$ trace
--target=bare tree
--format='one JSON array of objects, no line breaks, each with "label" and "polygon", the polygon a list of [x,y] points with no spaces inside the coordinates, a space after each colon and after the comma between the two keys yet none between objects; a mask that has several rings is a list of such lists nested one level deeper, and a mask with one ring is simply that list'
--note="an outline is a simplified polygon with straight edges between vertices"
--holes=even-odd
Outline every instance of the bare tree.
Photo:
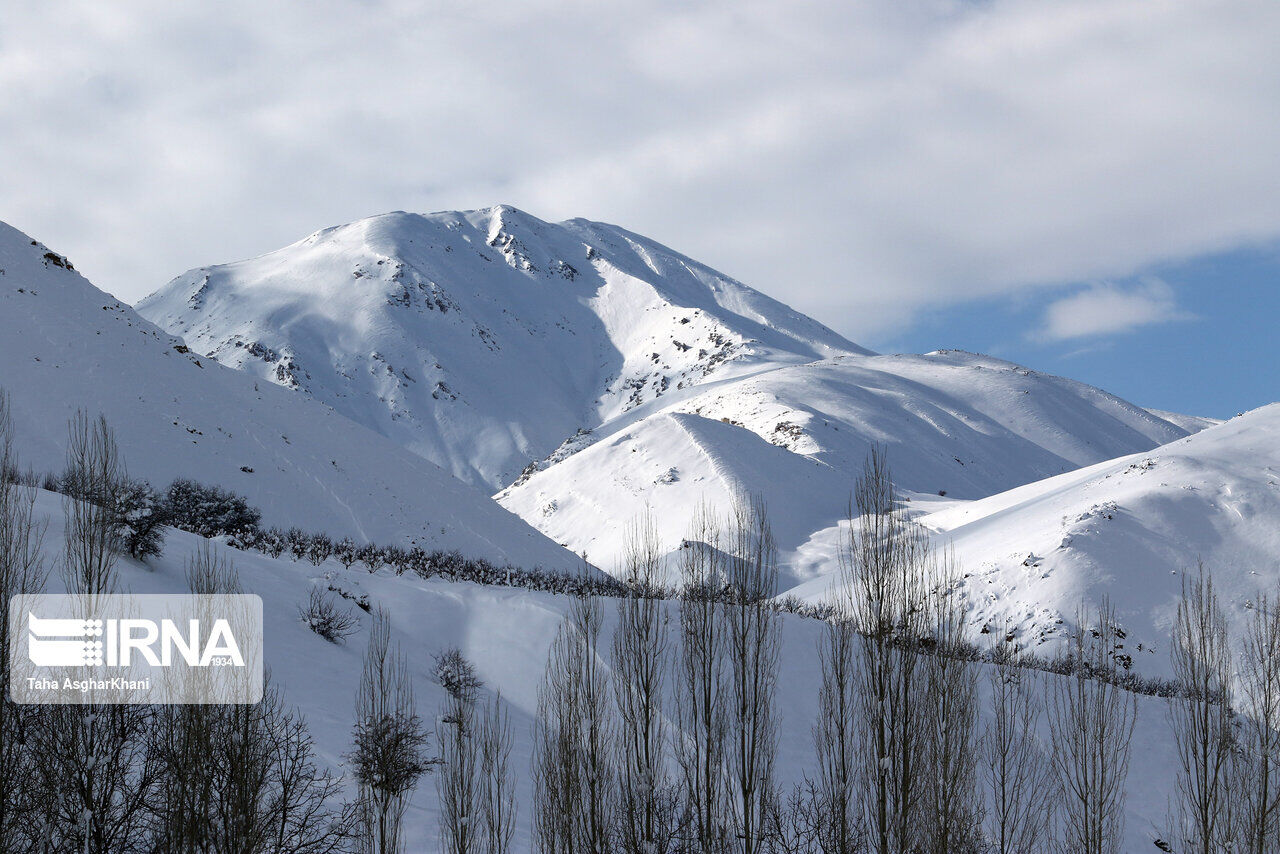
[{"label": "bare tree", "polygon": [[1112,606],[1105,599],[1092,617],[1083,607],[1077,614],[1077,628],[1070,639],[1071,656],[1076,667],[1073,674],[1053,680],[1048,693],[1048,716],[1052,737],[1052,757],[1060,792],[1059,847],[1070,854],[1118,854],[1123,833],[1125,785],[1130,759],[1130,741],[1137,717],[1137,697],[1120,686],[1115,660],[1120,639]]},{"label": "bare tree", "polygon": [[[817,840],[824,854],[854,854],[862,844],[858,796],[859,775],[857,678],[854,669],[854,652],[858,641],[848,609],[839,609],[823,628],[818,647],[821,680],[818,721],[813,730],[818,769],[817,782],[810,784],[817,805],[813,811],[820,824]],[[798,792],[791,797],[791,812],[795,813],[801,804]]]},{"label": "bare tree", "polygon": [[[150,800],[156,851],[205,854],[329,854],[345,847],[350,816],[335,814],[330,805],[340,790],[340,781],[316,764],[312,739],[301,715],[285,706],[282,692],[267,679],[262,700],[256,704],[174,705],[156,710],[151,726],[148,754],[159,765],[157,782]],[[241,592],[237,574],[231,562],[205,542],[187,562],[188,588],[196,595],[221,595]],[[190,691],[206,687],[201,674],[194,674]]]},{"label": "bare tree", "polygon": [[67,592],[89,596],[113,593],[116,586],[116,519],[112,496],[125,476],[123,463],[112,431],[103,416],[91,420],[82,409],[69,422],[67,465],[63,476],[65,528],[62,572]]},{"label": "bare tree", "polygon": [[510,854],[517,809],[509,764],[512,741],[508,714],[498,693],[491,704],[486,704],[480,719],[479,738],[480,785],[479,790],[480,813],[484,854]]},{"label": "bare tree", "polygon": [[615,796],[615,782],[612,764],[609,687],[600,647],[601,609],[594,597],[575,600],[552,646],[542,688],[539,695],[534,757],[535,808],[534,814],[536,848],[546,854],[605,854],[611,850]]},{"label": "bare tree", "polygon": [[440,809],[440,847],[446,854],[473,854],[480,850],[484,825],[479,819],[478,737],[476,730],[476,693],[482,685],[472,666],[457,648],[450,648],[437,657],[435,671],[437,680],[446,690],[447,698],[437,729],[439,748],[439,767],[436,780]]},{"label": "bare tree", "polygon": [[[44,710],[33,738],[35,753],[41,757],[33,787],[39,793],[39,821],[55,848],[97,854],[137,850],[143,844],[159,767],[147,748],[147,735],[154,723],[154,709],[89,692],[83,705],[53,705]],[[114,437],[104,419],[91,420],[81,411],[70,421],[66,471],[62,480],[69,495],[64,499],[65,531],[61,567],[66,593],[82,598],[85,616],[94,610],[94,597],[116,590],[116,520],[111,499],[125,470]]]},{"label": "bare tree", "polygon": [[735,848],[745,854],[755,854],[762,850],[766,828],[766,810],[774,799],[774,769],[777,741],[775,697],[779,648],[779,616],[771,602],[777,587],[777,551],[763,503],[758,499],[736,507],[730,530],[729,556],[727,563],[727,601],[720,612],[724,621],[725,649],[729,660],[728,725],[728,758]]},{"label": "bare tree", "polygon": [[429,768],[421,750],[429,738],[416,711],[414,694],[404,658],[392,644],[390,622],[384,610],[376,609],[373,613],[369,642],[357,698],[353,733],[354,747],[348,757],[358,784],[357,813],[362,850],[366,854],[398,854],[403,850],[402,821],[408,800],[420,777]]},{"label": "bare tree", "polygon": [[721,548],[719,525],[710,510],[701,508],[681,549],[680,566],[683,584],[680,600],[680,654],[676,684],[682,744],[676,752],[682,775],[684,849],[695,854],[719,854],[728,848],[727,798],[724,769],[727,731],[727,689],[724,664],[726,642],[720,610],[720,593],[726,581],[725,555]]},{"label": "bare tree", "polygon": [[8,606],[12,596],[40,593],[47,576],[42,554],[45,526],[36,520],[34,512],[36,488],[18,483],[18,461],[13,445],[12,415],[7,394],[0,389],[0,606],[5,612],[0,615],[0,792],[0,850],[22,851],[30,841],[33,784],[36,757],[29,744],[38,725],[39,709],[11,702],[9,689],[11,633]]},{"label": "bare tree", "polygon": [[261,702],[254,704],[233,704],[217,707],[211,744],[210,853],[223,854],[323,854],[339,851],[345,837],[342,828],[349,820],[332,817],[327,806],[340,789],[339,781],[315,765],[310,737],[302,717],[287,708],[282,694],[268,679]]},{"label": "bare tree", "polygon": [[1183,577],[1182,595],[1179,602],[1172,642],[1172,671],[1182,690],[1169,704],[1169,717],[1179,761],[1175,836],[1182,852],[1205,854],[1226,850],[1233,841],[1229,788],[1233,735],[1231,684],[1232,662],[1225,619],[1218,603],[1212,580],[1201,566],[1194,581]]},{"label": "bare tree", "polygon": [[[152,810],[156,821],[157,843],[164,851],[209,852],[214,844],[215,752],[213,748],[221,731],[219,707],[201,704],[177,704],[158,709],[150,738],[150,751],[160,763],[161,768]],[[232,564],[204,540],[195,554],[188,559],[186,569],[188,588],[192,594],[206,595],[239,593],[238,577]],[[198,691],[204,681],[203,673],[190,675],[192,691]]]},{"label": "bare tree", "polygon": [[964,610],[958,581],[949,554],[935,563],[930,601],[930,654],[923,658],[927,702],[925,756],[926,765],[922,778],[923,851],[933,854],[978,854],[984,846],[981,830],[983,804],[977,781],[979,739],[977,729],[977,671],[964,639]]},{"label": "bare tree", "polygon": [[875,854],[905,854],[915,849],[921,830],[918,814],[922,792],[921,776],[927,715],[920,643],[928,628],[926,607],[928,540],[897,506],[892,480],[883,450],[872,451],[854,490],[848,538],[840,550],[841,572],[846,582],[843,592],[860,639],[857,647],[859,714],[862,754],[860,786],[871,851]]},{"label": "bare tree", "polygon": [[1036,695],[1028,688],[1027,680],[1034,678],[1031,672],[1017,665],[1017,652],[1004,646],[996,651],[996,664],[990,671],[991,709],[982,747],[982,755],[990,808],[987,817],[987,835],[994,854],[1014,854],[1042,850],[1049,835],[1053,809],[1053,779],[1049,759],[1036,735],[1041,711]]},{"label": "bare tree", "polygon": [[[774,854],[827,854],[834,850],[830,833],[832,823],[824,813],[828,799],[818,784],[807,779],[802,783],[795,785],[785,800],[780,797],[774,797],[766,810],[767,840],[766,850]],[[854,845],[858,840],[856,836],[857,829],[852,827]],[[859,850],[851,845],[847,850]]]},{"label": "bare tree", "polygon": [[674,792],[666,772],[666,722],[663,712],[663,689],[667,639],[667,630],[661,597],[666,575],[661,547],[651,518],[647,514],[629,530],[622,576],[628,591],[618,599],[618,626],[614,634],[611,657],[619,722],[617,730],[618,813],[618,839],[620,849],[627,854],[664,854],[673,848],[675,831]]},{"label": "bare tree", "polygon": [[1264,595],[1258,597],[1253,618],[1245,629],[1240,684],[1243,715],[1235,770],[1237,811],[1240,849],[1247,854],[1273,854],[1280,849],[1280,611],[1276,601]]}]

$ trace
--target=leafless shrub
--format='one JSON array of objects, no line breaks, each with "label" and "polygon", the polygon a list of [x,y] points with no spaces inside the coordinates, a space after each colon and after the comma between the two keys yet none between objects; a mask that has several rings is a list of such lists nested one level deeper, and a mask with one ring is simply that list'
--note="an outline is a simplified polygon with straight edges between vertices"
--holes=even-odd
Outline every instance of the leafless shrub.
[{"label": "leafless shrub", "polygon": [[307,605],[298,609],[302,620],[314,633],[333,643],[338,643],[355,632],[359,624],[359,620],[357,616],[339,606],[336,601],[319,588],[314,586],[310,589]]},{"label": "leafless shrub", "polygon": [[446,692],[453,699],[472,699],[478,689],[483,686],[483,681],[479,679],[471,662],[466,659],[458,648],[452,646],[434,657],[432,677]]}]

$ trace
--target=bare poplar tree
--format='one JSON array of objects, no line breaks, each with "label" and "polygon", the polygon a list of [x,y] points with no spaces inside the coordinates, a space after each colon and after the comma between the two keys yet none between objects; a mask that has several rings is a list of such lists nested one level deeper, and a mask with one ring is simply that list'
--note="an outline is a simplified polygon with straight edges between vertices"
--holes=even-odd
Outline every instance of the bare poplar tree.
[{"label": "bare poplar tree", "polygon": [[13,703],[9,693],[11,632],[8,610],[11,597],[22,594],[35,594],[43,590],[46,574],[42,553],[45,528],[34,516],[35,488],[18,483],[18,461],[13,445],[12,415],[7,394],[0,389],[0,610],[0,666],[3,676],[0,680],[0,850],[22,851],[30,840],[35,755],[29,745],[39,717],[39,709]]},{"label": "bare poplar tree", "polygon": [[1053,778],[1049,758],[1036,736],[1041,710],[1036,695],[1028,686],[1027,680],[1034,678],[1030,671],[1018,666],[1016,652],[1006,647],[997,650],[996,662],[990,673],[991,709],[981,749],[990,807],[987,817],[987,835],[993,854],[1014,854],[1042,850],[1049,837],[1053,813]]},{"label": "bare poplar tree", "polygon": [[983,847],[981,828],[983,805],[977,782],[979,740],[977,728],[977,671],[964,639],[964,609],[960,597],[959,584],[949,555],[943,555],[933,567],[929,645],[932,653],[923,658],[924,678],[927,694],[925,769],[922,778],[923,851],[933,854],[979,854]]},{"label": "bare poplar tree", "polygon": [[479,788],[480,816],[483,826],[483,845],[481,849],[485,854],[510,854],[517,808],[509,764],[512,741],[509,717],[498,693],[491,704],[486,704],[480,719],[479,740],[480,784]]},{"label": "bare poplar tree", "polygon": [[663,713],[663,692],[668,633],[661,599],[666,576],[661,546],[650,516],[646,515],[629,529],[622,576],[628,590],[618,601],[618,626],[613,636],[612,667],[619,722],[617,730],[618,813],[618,847],[627,854],[664,854],[672,849],[675,832],[675,797],[666,769],[666,720]]},{"label": "bare poplar tree", "polygon": [[725,560],[718,523],[708,508],[703,507],[695,518],[692,528],[681,549],[680,567],[683,580],[680,602],[680,654],[676,683],[679,719],[683,742],[677,754],[682,776],[684,849],[695,854],[719,854],[728,848],[727,798],[724,769],[727,731],[727,689],[724,664],[726,640],[720,613],[720,594],[726,582]]},{"label": "bare poplar tree", "polygon": [[534,815],[536,848],[546,854],[607,854],[611,849],[615,795],[608,679],[600,649],[601,609],[594,597],[575,600],[552,646],[538,704],[539,711],[535,737],[534,768],[535,796]]},{"label": "bare poplar tree", "polygon": [[1280,849],[1280,612],[1275,601],[1264,595],[1258,597],[1253,617],[1245,629],[1240,684],[1243,716],[1235,770],[1239,847],[1246,854],[1273,854]]},{"label": "bare poplar tree", "polygon": [[757,854],[765,844],[766,812],[775,797],[774,772],[777,744],[777,717],[775,702],[779,648],[779,616],[771,604],[777,585],[777,549],[762,501],[758,499],[736,507],[731,525],[727,574],[727,601],[720,612],[724,621],[725,650],[729,659],[728,724],[728,759],[735,848],[745,854]]},{"label": "bare poplar tree", "polygon": [[91,420],[82,409],[71,418],[68,428],[67,466],[63,476],[65,529],[62,572],[68,593],[93,596],[115,592],[116,536],[116,517],[112,495],[125,477],[124,467],[113,432],[103,416]]},{"label": "bare poplar tree", "polygon": [[478,739],[476,729],[476,692],[482,686],[472,666],[457,649],[449,649],[436,659],[436,678],[446,690],[447,698],[437,728],[439,747],[439,765],[436,781],[440,810],[439,832],[441,850],[450,854],[474,854],[480,850],[483,824],[479,819]]},{"label": "bare poplar tree", "polygon": [[1212,582],[1202,565],[1194,581],[1183,578],[1182,594],[1179,602],[1172,642],[1172,671],[1182,690],[1169,704],[1169,717],[1179,762],[1177,782],[1176,835],[1180,851],[1202,854],[1227,850],[1234,842],[1230,807],[1229,780],[1233,742],[1231,681],[1232,665],[1227,628]]},{"label": "bare poplar tree", "polygon": [[915,849],[922,831],[918,817],[922,791],[921,776],[927,715],[920,643],[927,630],[926,588],[929,550],[927,537],[897,508],[892,480],[883,450],[870,453],[864,471],[855,485],[848,539],[840,549],[841,571],[847,582],[845,591],[859,636],[857,649],[859,713],[862,754],[860,787],[871,852],[875,854],[904,854]]},{"label": "bare poplar tree", "polygon": [[813,730],[818,772],[813,794],[819,806],[814,811],[820,824],[817,836],[824,854],[853,854],[860,849],[861,817],[859,813],[858,788],[860,773],[857,735],[858,723],[858,680],[854,668],[854,654],[858,640],[849,611],[838,603],[836,614],[825,624],[818,646],[821,680],[818,721]]},{"label": "bare poplar tree", "polygon": [[[104,854],[136,850],[145,838],[159,767],[146,746],[154,718],[153,707],[126,703],[100,702],[92,695],[83,705],[53,705],[44,711],[33,738],[40,760],[34,788],[39,791],[41,823],[57,849]],[[92,611],[94,597],[116,591],[115,515],[111,498],[125,470],[114,437],[104,419],[91,420],[82,411],[70,420],[66,469],[63,482],[69,494],[64,500],[65,530],[61,569],[67,594],[83,598],[86,617]]]},{"label": "bare poplar tree", "polygon": [[[215,769],[214,745],[221,730],[219,707],[200,704],[177,704],[159,708],[151,735],[151,751],[162,766],[153,808],[156,818],[158,843],[163,849],[175,851],[208,852],[214,844],[213,814]],[[195,595],[230,594],[240,591],[234,567],[205,540],[186,564],[188,589]],[[199,690],[204,674],[192,674],[192,690]]]},{"label": "bare poplar tree", "polygon": [[385,612],[379,608],[374,610],[365,662],[357,695],[353,733],[354,747],[348,758],[358,785],[357,812],[363,854],[398,854],[403,850],[402,821],[409,798],[420,777],[429,767],[421,751],[428,736],[417,713],[413,689],[403,655],[392,644],[390,622]]},{"label": "bare poplar tree", "polygon": [[1073,674],[1052,680],[1048,693],[1048,716],[1052,737],[1052,757],[1060,792],[1059,847],[1070,854],[1119,854],[1124,822],[1125,785],[1130,759],[1130,741],[1137,717],[1137,697],[1120,686],[1115,659],[1119,639],[1113,608],[1105,599],[1092,617],[1083,607],[1077,614],[1077,628],[1070,640],[1071,655],[1076,668]]}]

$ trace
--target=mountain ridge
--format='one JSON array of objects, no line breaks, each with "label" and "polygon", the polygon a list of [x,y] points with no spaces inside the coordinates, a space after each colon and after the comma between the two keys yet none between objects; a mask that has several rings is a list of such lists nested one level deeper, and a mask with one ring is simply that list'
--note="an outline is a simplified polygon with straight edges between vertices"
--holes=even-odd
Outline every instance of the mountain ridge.
[{"label": "mountain ridge", "polygon": [[131,474],[161,487],[180,476],[234,490],[263,511],[265,524],[291,526],[386,543],[416,542],[424,548],[460,549],[473,556],[525,564],[542,563],[555,568],[576,568],[581,562],[492,501],[394,443],[343,418],[328,407],[227,368],[195,352],[92,285],[65,258],[9,225],[0,224],[0,363],[6,367],[0,383],[9,396],[22,463],[43,472],[58,472],[64,466],[66,421],[79,408],[104,415],[113,428]]}]

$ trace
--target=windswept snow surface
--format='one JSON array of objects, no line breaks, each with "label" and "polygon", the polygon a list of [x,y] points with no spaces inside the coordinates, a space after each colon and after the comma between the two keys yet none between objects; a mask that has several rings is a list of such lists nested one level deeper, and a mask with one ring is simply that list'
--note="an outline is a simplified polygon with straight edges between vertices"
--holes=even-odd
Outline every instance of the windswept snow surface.
[{"label": "windswept snow surface", "polygon": [[[286,701],[301,710],[313,735],[319,761],[343,778],[346,798],[354,797],[356,787],[342,761],[350,750],[354,702],[370,625],[369,616],[334,593],[337,604],[360,619],[355,633],[340,644],[329,643],[310,631],[298,617],[313,586],[369,597],[370,604],[387,609],[394,641],[405,654],[420,714],[433,729],[444,705],[444,691],[430,679],[433,656],[453,646],[462,650],[485,682],[479,698],[488,703],[498,691],[510,715],[513,741],[510,763],[518,804],[513,852],[532,852],[531,762],[538,689],[553,638],[572,600],[566,597],[507,588],[394,576],[384,570],[372,576],[360,569],[345,571],[333,559],[321,566],[215,546],[234,563],[243,591],[263,597],[265,662],[272,681],[284,690]],[[822,626],[819,622],[786,615],[783,619],[777,689],[779,745],[775,778],[783,791],[816,772],[811,733],[816,717],[820,674],[816,652]],[[1148,851],[1164,822],[1176,765],[1164,700],[1141,696],[1127,794],[1125,852]],[[119,563],[122,593],[186,593],[185,565],[203,541],[191,534],[169,530],[163,555],[144,565],[124,558]],[[420,780],[405,817],[406,851],[438,851],[438,798],[431,775]],[[48,523],[45,563],[53,565],[62,536],[61,496],[41,492],[37,516]],[[601,648],[608,651],[616,622],[616,600],[604,599]],[[980,715],[986,715],[989,670],[980,664]],[[671,679],[666,678],[666,713],[673,737],[676,730]],[[1038,692],[1051,677],[1028,672],[1026,683]],[[675,629],[670,631],[669,657],[678,654]],[[61,592],[55,571],[44,592]],[[668,617],[674,627],[679,609],[668,603]],[[1049,733],[1042,720],[1041,737],[1047,746]]]},{"label": "windswept snow surface", "polygon": [[0,386],[11,396],[18,447],[25,464],[45,473],[63,469],[68,418],[80,407],[92,415],[103,413],[115,431],[130,473],[162,488],[179,475],[229,488],[263,510],[264,522],[383,542],[416,542],[424,548],[456,548],[470,555],[528,565],[569,568],[581,562],[481,493],[393,442],[338,415],[324,405],[203,358],[79,276],[65,258],[9,226],[0,223]]},{"label": "windswept snow surface", "polygon": [[736,502],[758,495],[766,501],[790,584],[833,571],[834,555],[810,545],[812,537],[847,515],[852,485],[873,445],[885,447],[899,488],[923,496],[973,499],[1185,436],[1187,431],[1093,387],[958,350],[907,356],[847,356],[779,368],[744,378],[707,383],[617,419],[580,439],[586,448],[547,467],[497,496],[504,505],[607,570],[623,552],[626,523],[649,507],[664,541],[677,544],[700,503],[726,511]]},{"label": "windswept snow surface", "polygon": [[494,491],[512,482],[531,461],[545,457],[573,435],[676,389],[757,369],[762,364],[795,363],[864,350],[803,315],[668,248],[617,227],[578,219],[552,225],[509,206],[421,215],[396,212],[320,231],[293,245],[251,260],[189,271],[137,305],[139,313],[184,339],[200,353],[320,400],[477,486]]},{"label": "windswept snow surface", "polygon": [[[962,502],[921,517],[940,547],[950,546],[966,577],[964,587],[975,641],[1010,634],[1030,650],[1051,655],[1074,623],[1078,604],[1109,598],[1128,637],[1125,644],[1137,671],[1158,676],[1169,673],[1169,640],[1183,580],[1201,561],[1213,579],[1230,626],[1237,632],[1251,617],[1260,592],[1275,600],[1280,576],[1280,404],[1269,405],[1146,453],[1130,455],[971,502]],[[840,534],[834,527],[820,534],[806,547],[820,553],[831,553]],[[813,580],[793,591],[803,598],[821,599],[830,584],[830,578]]]}]

